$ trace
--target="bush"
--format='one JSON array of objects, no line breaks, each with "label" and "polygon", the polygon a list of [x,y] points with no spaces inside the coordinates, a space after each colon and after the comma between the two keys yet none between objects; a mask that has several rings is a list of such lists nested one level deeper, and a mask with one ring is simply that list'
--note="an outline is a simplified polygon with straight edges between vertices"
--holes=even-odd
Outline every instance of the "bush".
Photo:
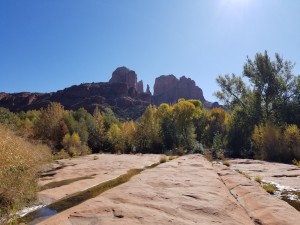
[{"label": "bush", "polygon": [[159,162],[162,163],[163,163],[167,162],[168,158],[165,156],[163,156],[161,157]]},{"label": "bush", "polygon": [[295,125],[291,125],[287,126],[284,132],[283,136],[285,148],[288,152],[287,153],[287,157],[286,161],[289,161],[293,159],[297,159],[300,160],[300,132],[299,128]]},{"label": "bush", "polygon": [[35,199],[35,194],[37,190],[37,183],[36,181],[38,172],[41,168],[41,166],[51,158],[50,150],[46,146],[38,145],[34,145],[17,136],[10,130],[2,125],[0,125],[0,167],[0,217],[3,217],[19,209],[31,201]]},{"label": "bush", "polygon": [[300,161],[299,161],[295,159],[293,159],[292,162],[293,164],[299,167],[300,167]]},{"label": "bush", "polygon": [[259,159],[269,161],[282,161],[283,145],[282,135],[280,129],[276,126],[274,124],[268,123],[266,124],[260,124],[259,126],[255,126],[254,131],[252,135],[253,147],[255,154],[256,158]]},{"label": "bush", "polygon": [[269,161],[276,161],[290,163],[294,159],[300,159],[300,132],[299,128],[295,125],[288,125],[285,129],[281,128],[269,123],[263,124],[256,126],[252,135],[253,146],[256,156],[256,158]]},{"label": "bush", "polygon": [[274,193],[277,189],[277,187],[275,185],[267,183],[263,184],[263,187],[268,193],[273,195]]},{"label": "bush", "polygon": [[53,153],[53,158],[56,160],[65,159],[70,157],[70,155],[63,149],[57,152]]},{"label": "bush", "polygon": [[263,182],[262,181],[262,178],[258,176],[256,178],[255,176],[255,181],[259,183]]},{"label": "bush", "polygon": [[211,152],[206,150],[203,154],[206,159],[210,162],[214,161],[213,160],[213,157]]},{"label": "bush", "polygon": [[230,167],[230,165],[231,165],[229,161],[225,160],[223,160],[223,165],[226,165],[224,166]]},{"label": "bush", "polygon": [[175,155],[179,156],[183,156],[186,152],[184,148],[185,147],[180,146],[179,147],[175,149]]}]

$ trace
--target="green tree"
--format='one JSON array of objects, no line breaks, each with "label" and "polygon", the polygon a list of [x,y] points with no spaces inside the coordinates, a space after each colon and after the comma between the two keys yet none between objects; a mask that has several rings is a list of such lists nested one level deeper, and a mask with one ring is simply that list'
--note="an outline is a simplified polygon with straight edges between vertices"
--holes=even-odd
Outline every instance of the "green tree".
[{"label": "green tree", "polygon": [[216,80],[221,89],[221,91],[217,91],[215,94],[217,98],[224,102],[225,106],[231,109],[237,105],[239,105],[243,107],[246,107],[246,102],[245,102],[248,95],[249,91],[241,77],[237,76],[234,74],[231,75],[227,74],[223,76],[219,76]]},{"label": "green tree", "polygon": [[96,107],[93,114],[94,122],[94,126],[89,136],[88,144],[94,153],[102,151],[104,151],[106,139],[106,136],[104,126],[104,120],[102,115],[98,107]]},{"label": "green tree", "polygon": [[166,149],[173,149],[178,146],[179,142],[178,141],[178,137],[176,129],[176,125],[173,116],[173,107],[167,104],[163,103],[158,108],[157,114],[159,119],[160,129],[160,135],[162,139],[163,144]]},{"label": "green tree", "polygon": [[232,112],[232,119],[229,128],[227,144],[228,152],[233,156],[252,156],[251,147],[251,135],[256,125],[270,123],[278,126],[284,126],[284,124],[297,124],[299,127],[300,117],[300,107],[299,88],[300,80],[299,76],[294,76],[292,72],[294,65],[292,62],[285,60],[276,53],[274,60],[271,60],[267,52],[266,52],[256,54],[254,60],[248,58],[244,66],[243,75],[246,79],[249,86],[247,86],[242,78],[233,74],[233,75],[218,76],[217,82],[222,90],[215,94]]},{"label": "green tree", "polygon": [[288,101],[291,96],[290,90],[292,91],[294,85],[294,77],[292,74],[294,64],[289,61],[285,61],[277,52],[275,55],[275,60],[272,62],[266,50],[264,54],[260,53],[257,53],[253,61],[248,58],[244,66],[244,71],[243,75],[248,78],[253,85],[254,86],[253,91],[258,95],[261,102],[260,106],[262,107],[263,117],[264,121],[274,121],[274,117],[276,113],[276,107],[275,107],[278,102],[285,103]]},{"label": "green tree", "polygon": [[119,124],[120,123],[119,120],[115,115],[113,111],[109,108],[105,108],[102,113],[102,114],[104,121],[104,126],[105,130],[108,130],[109,129],[111,125],[115,124]]},{"label": "green tree", "polygon": [[20,125],[20,119],[15,113],[11,112],[10,111],[10,110],[6,108],[0,107],[0,123],[9,125],[10,127],[15,129],[19,127]]}]

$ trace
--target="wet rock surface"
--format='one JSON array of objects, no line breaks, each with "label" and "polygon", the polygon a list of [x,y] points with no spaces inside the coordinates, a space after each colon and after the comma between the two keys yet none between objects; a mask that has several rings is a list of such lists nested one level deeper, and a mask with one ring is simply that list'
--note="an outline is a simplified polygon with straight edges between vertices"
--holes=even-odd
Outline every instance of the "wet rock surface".
[{"label": "wet rock surface", "polygon": [[[298,225],[300,220],[300,213],[295,209],[285,202],[267,193],[259,183],[249,179],[244,175],[235,171],[239,165],[249,168],[254,174],[268,171],[268,163],[257,161],[231,161],[231,167],[226,167],[220,163],[216,164],[209,163],[202,155],[187,155],[159,165],[153,168],[149,168],[134,176],[127,182],[122,184],[66,210],[52,216],[43,221],[39,220],[30,224],[58,224],[62,225],[93,224],[158,224],[162,225],[169,224],[218,224],[239,225],[243,224],[252,225],[262,224],[267,225]],[[46,185],[51,183],[83,176],[93,175],[93,179],[79,180],[69,184],[40,192],[41,201],[46,195],[52,202],[64,197],[105,181],[124,173],[133,168],[143,168],[148,165],[158,162],[161,156],[157,155],[100,155],[96,160],[93,155],[69,160],[60,160],[57,172],[51,180],[40,180],[40,185]],[[283,165],[287,168],[279,173],[280,169],[270,172],[267,177],[278,179],[283,179],[287,177],[273,177],[274,174],[289,174],[298,170],[294,166]],[[286,176],[290,179],[295,179],[295,177]],[[251,162],[256,165],[251,167]],[[273,170],[271,165],[269,169]]]},{"label": "wet rock surface", "polygon": [[283,164],[281,163],[267,162],[258,160],[240,159],[236,159],[234,160],[230,160],[232,170],[240,171],[248,176],[253,180],[260,178],[264,184],[269,184],[275,186],[274,196],[287,202],[299,211],[300,211],[300,168],[294,165]]},{"label": "wet rock surface", "polygon": [[299,223],[300,219],[300,213],[295,209],[287,203],[269,194],[261,187],[259,183],[249,179],[249,177],[242,175],[235,171],[230,168],[223,166],[216,166],[215,168],[220,177],[232,195],[238,202],[246,211],[249,216],[254,222],[256,224],[281,225],[295,225]]},{"label": "wet rock surface", "polygon": [[126,173],[130,168],[143,168],[159,161],[160,155],[129,155],[96,154],[72,159],[59,160],[52,165],[49,173],[54,173],[53,175],[46,177],[44,176],[40,178],[39,185],[43,190],[38,193],[39,203],[46,205],[52,203],[67,196],[89,188],[98,184],[114,178]]},{"label": "wet rock surface", "polygon": [[145,170],[140,174],[133,177],[129,182],[125,183],[79,205],[62,212],[40,223],[41,224],[76,224],[75,220],[80,220],[84,224],[88,221],[98,221],[98,224],[207,224],[219,224],[238,225],[245,224],[250,225],[255,224],[245,211],[238,203],[228,190],[212,167],[211,163],[206,160],[200,155],[189,155],[160,165],[152,169]]},{"label": "wet rock surface", "polygon": [[281,185],[289,187],[300,190],[300,168],[294,165],[285,164],[279,163],[274,163],[257,160],[243,159],[235,159],[229,161],[231,165],[230,168],[234,170],[239,170],[246,173],[253,178],[257,177],[261,177],[263,180],[277,183]]}]

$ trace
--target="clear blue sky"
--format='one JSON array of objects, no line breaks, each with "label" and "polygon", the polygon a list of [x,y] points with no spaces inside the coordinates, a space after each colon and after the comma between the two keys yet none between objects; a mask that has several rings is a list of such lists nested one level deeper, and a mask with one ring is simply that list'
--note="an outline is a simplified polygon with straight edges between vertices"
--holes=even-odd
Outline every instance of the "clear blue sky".
[{"label": "clear blue sky", "polygon": [[205,98],[212,101],[216,100],[212,93],[219,89],[215,81],[218,74],[234,73],[241,74],[247,55],[252,59],[256,53],[266,50],[273,56],[276,51],[285,58],[297,63],[294,70],[294,74],[300,74],[300,0],[294,0],[0,0],[0,92],[19,92],[23,91],[40,92],[50,92],[62,89],[71,85],[86,82],[101,82],[108,81],[113,71],[120,66],[126,66],[135,71],[142,80],[152,88],[156,77],[164,74],[185,75],[195,80],[197,84],[203,89]]}]

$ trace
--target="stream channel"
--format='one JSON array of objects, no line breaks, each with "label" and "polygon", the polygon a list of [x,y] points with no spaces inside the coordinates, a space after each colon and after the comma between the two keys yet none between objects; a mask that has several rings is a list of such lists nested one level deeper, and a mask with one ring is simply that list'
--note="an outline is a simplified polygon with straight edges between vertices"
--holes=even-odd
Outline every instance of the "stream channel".
[{"label": "stream channel", "polygon": [[161,163],[155,163],[142,169],[133,169],[129,170],[126,174],[121,175],[116,178],[108,180],[97,185],[89,188],[85,190],[71,195],[46,206],[38,207],[38,209],[27,214],[23,217],[19,218],[18,223],[24,223],[34,225],[48,218],[65,210],[75,206],[87,200],[95,197],[106,191],[124,183],[130,180],[130,178],[138,174],[147,169],[153,168],[159,165]]}]

